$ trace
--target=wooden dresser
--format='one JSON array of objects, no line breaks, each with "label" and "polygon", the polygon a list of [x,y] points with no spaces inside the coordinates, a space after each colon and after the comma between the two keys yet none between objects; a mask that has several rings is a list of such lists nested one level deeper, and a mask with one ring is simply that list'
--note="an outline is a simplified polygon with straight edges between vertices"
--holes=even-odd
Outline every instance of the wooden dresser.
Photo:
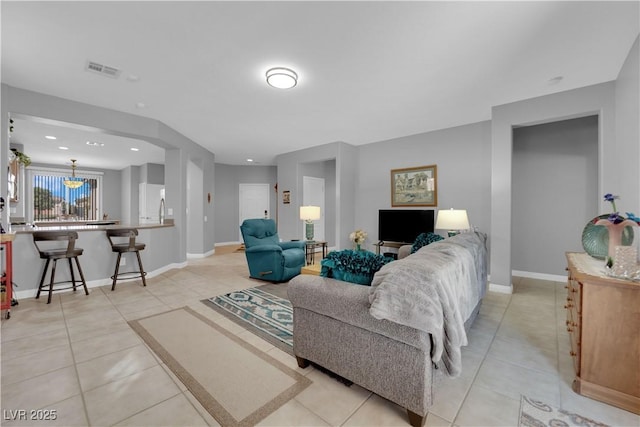
[{"label": "wooden dresser", "polygon": [[640,283],[610,278],[604,275],[604,261],[595,259],[584,253],[567,253],[568,267],[567,301],[565,307],[567,311],[567,327],[571,340],[571,355],[573,359],[576,376],[572,386],[574,391],[582,395],[640,414]]}]

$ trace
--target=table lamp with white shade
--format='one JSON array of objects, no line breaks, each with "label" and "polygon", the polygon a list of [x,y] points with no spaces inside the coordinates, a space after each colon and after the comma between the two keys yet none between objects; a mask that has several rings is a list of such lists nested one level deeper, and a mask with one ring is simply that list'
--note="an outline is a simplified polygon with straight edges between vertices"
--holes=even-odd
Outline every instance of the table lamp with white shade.
[{"label": "table lamp with white shade", "polygon": [[313,221],[321,218],[320,206],[300,206],[300,219],[305,221],[305,229],[306,239],[309,241],[313,241],[314,235],[314,225]]},{"label": "table lamp with white shade", "polygon": [[448,210],[439,210],[437,216],[435,227],[435,229],[448,230],[448,236],[451,237],[457,234],[462,230],[470,229],[470,227],[466,210],[454,210],[453,208]]}]

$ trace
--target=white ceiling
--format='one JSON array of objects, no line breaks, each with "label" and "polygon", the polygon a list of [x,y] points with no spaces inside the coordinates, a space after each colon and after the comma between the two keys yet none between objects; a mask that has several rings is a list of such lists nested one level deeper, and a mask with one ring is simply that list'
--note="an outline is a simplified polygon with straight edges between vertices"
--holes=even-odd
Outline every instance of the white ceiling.
[{"label": "white ceiling", "polygon": [[[138,166],[147,163],[153,163],[164,164],[165,150],[145,141],[111,135],[97,130],[79,129],[70,125],[58,123],[44,123],[38,120],[13,117],[13,125],[14,130],[10,135],[10,142],[24,145],[24,152],[31,158],[32,162],[59,165],[71,165],[71,159],[76,159],[78,169],[87,168],[111,169],[120,170],[131,165]],[[55,140],[47,139],[46,136],[54,136]],[[67,147],[64,151],[58,147]],[[138,150],[132,152],[131,147]]]},{"label": "white ceiling", "polygon": [[[639,32],[639,2],[584,1],[554,2],[390,2],[162,2],[1,2],[2,82],[12,86],[157,119],[215,153],[218,163],[245,164],[249,156],[261,164],[273,164],[277,154],[337,141],[358,145],[490,119],[492,106],[614,80]],[[296,88],[281,91],[265,85],[264,72],[273,65],[294,68],[300,77]],[[88,60],[122,69],[119,79],[104,77],[84,70]],[[29,156],[38,159],[42,145],[24,140]],[[564,77],[559,83],[549,83],[556,76]],[[83,145],[86,135],[78,139]]]}]

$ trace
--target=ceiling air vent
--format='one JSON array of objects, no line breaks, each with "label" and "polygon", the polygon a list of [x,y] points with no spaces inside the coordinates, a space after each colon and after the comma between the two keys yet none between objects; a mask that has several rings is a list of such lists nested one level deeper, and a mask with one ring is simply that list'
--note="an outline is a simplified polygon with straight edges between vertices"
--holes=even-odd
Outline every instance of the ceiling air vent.
[{"label": "ceiling air vent", "polygon": [[116,68],[91,61],[87,62],[86,70],[89,71],[113,78],[118,78],[121,72],[122,71]]}]

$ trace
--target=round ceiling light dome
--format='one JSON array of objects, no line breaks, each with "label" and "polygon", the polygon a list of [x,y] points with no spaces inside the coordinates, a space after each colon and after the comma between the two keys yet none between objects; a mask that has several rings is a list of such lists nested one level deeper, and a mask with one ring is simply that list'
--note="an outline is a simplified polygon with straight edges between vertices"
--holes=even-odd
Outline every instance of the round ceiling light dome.
[{"label": "round ceiling light dome", "polygon": [[269,69],[266,73],[266,80],[269,85],[276,88],[281,89],[288,89],[296,86],[297,82],[298,76],[296,72],[288,68],[279,67]]}]

